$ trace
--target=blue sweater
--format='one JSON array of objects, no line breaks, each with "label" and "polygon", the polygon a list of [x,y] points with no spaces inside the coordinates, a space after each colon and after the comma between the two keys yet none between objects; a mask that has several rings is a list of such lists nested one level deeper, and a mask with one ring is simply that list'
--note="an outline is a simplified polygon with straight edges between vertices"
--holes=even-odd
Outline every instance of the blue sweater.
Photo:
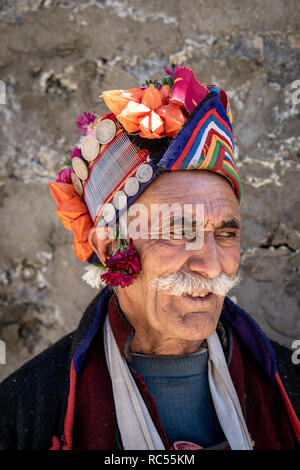
[{"label": "blue sweater", "polygon": [[154,356],[132,353],[132,368],[140,374],[148,387],[155,400],[160,418],[170,443],[181,440],[189,441],[204,447],[216,445],[226,440],[218,420],[214,407],[208,383],[208,352],[206,348],[202,348],[196,353],[184,356]]}]

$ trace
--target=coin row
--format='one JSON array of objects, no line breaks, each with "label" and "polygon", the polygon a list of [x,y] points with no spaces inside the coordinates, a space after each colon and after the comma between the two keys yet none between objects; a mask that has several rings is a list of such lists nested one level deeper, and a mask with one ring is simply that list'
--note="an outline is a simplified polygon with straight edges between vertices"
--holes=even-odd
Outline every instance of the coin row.
[{"label": "coin row", "polygon": [[95,135],[90,135],[84,138],[81,145],[81,153],[83,157],[78,156],[72,157],[72,165],[73,171],[71,176],[73,184],[78,194],[81,196],[83,195],[83,186],[82,181],[84,181],[88,178],[89,170],[88,164],[85,161],[89,163],[96,159],[100,151],[100,144],[106,144],[112,141],[115,136],[117,130],[115,122],[110,119],[104,119],[97,124],[95,131]]},{"label": "coin row", "polygon": [[123,189],[116,192],[113,199],[111,203],[106,203],[103,207],[102,216],[105,223],[109,223],[114,220],[116,213],[116,209],[121,210],[126,208],[127,202],[128,197],[134,196],[138,193],[141,183],[145,183],[149,181],[152,177],[153,173],[153,169],[151,165],[147,163],[143,163],[137,170],[135,176],[131,177],[127,179]]}]

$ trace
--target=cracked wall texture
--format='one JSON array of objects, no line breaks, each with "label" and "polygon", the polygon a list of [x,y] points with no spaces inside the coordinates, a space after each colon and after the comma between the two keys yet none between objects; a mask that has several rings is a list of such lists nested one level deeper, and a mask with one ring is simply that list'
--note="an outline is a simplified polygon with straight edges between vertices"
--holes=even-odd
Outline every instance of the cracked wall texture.
[{"label": "cracked wall texture", "polygon": [[9,0],[0,2],[0,77],[6,84],[6,105],[0,105],[0,213],[1,221],[0,244],[1,248],[0,271],[1,296],[0,301],[0,338],[6,342],[6,365],[0,365],[0,377],[4,377],[33,356],[76,327],[84,309],[97,292],[82,282],[83,264],[75,258],[72,247],[72,235],[63,228],[55,213],[55,208],[46,183],[54,179],[60,162],[70,154],[76,141],[75,126],[76,115],[86,111],[104,112],[105,108],[98,98],[103,89],[136,87],[147,78],[156,78],[164,65],[176,62],[192,67],[203,83],[214,83],[228,91],[235,120],[234,130],[238,147],[238,163],[244,187],[242,249],[243,282],[231,293],[235,300],[255,318],[269,337],[290,347],[293,341],[300,338],[299,300],[299,250],[300,228],[299,205],[299,105],[292,103],[292,82],[299,78],[299,51],[300,41],[296,11],[297,1],[265,0],[248,2],[239,0],[209,1],[194,0],[114,1]]}]

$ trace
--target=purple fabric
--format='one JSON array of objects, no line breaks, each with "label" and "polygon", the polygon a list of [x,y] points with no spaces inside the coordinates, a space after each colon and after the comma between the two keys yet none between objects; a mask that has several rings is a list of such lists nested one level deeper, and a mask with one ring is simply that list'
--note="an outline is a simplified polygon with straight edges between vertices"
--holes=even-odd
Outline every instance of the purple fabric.
[{"label": "purple fabric", "polygon": [[104,321],[108,308],[109,300],[112,294],[112,293],[107,286],[101,293],[97,304],[96,313],[93,321],[87,332],[86,336],[78,348],[75,352],[73,357],[73,361],[75,368],[77,374],[79,374],[83,365],[86,354],[91,344],[91,343],[97,332],[102,325]]},{"label": "purple fabric", "polygon": [[237,305],[227,297],[226,297],[223,305],[222,314],[229,323],[243,343],[253,355],[261,366],[271,379],[275,382],[275,374],[277,369],[275,353],[269,340],[251,316],[247,312]]}]

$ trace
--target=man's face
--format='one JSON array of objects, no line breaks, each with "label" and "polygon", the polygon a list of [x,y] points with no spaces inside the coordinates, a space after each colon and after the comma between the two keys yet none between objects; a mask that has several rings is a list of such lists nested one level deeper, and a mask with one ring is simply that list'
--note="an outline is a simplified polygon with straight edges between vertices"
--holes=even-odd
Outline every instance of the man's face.
[{"label": "man's face", "polygon": [[211,294],[206,298],[193,297],[189,295],[176,296],[152,286],[151,281],[156,278],[165,278],[172,274],[182,271],[197,275],[204,279],[214,279],[223,273],[230,277],[234,276],[238,270],[240,259],[240,218],[238,202],[232,188],[225,178],[208,171],[173,171],[172,172],[160,175],[139,198],[137,202],[146,206],[149,216],[151,212],[151,204],[180,204],[183,208],[185,204],[190,204],[194,216],[196,204],[204,204],[204,233],[203,246],[199,249],[186,249],[186,238],[174,239],[171,229],[171,239],[162,239],[163,227],[159,231],[159,239],[133,239],[134,245],[140,256],[142,268],[132,286],[118,289],[120,306],[128,315],[128,319],[136,330],[146,329],[150,334],[174,340],[192,341],[208,338],[216,328],[225,296]]}]

